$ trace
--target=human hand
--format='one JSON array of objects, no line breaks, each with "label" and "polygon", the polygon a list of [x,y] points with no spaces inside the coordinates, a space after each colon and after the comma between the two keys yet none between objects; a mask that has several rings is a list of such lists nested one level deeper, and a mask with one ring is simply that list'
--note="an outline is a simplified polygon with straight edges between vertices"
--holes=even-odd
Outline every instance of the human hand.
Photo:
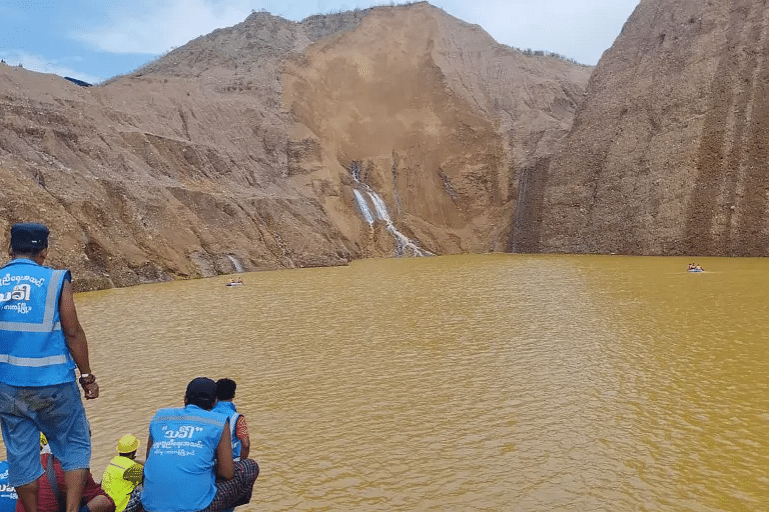
[{"label": "human hand", "polygon": [[96,399],[99,395],[99,387],[96,381],[96,377],[92,374],[88,374],[80,377],[79,382],[84,391],[86,399]]}]

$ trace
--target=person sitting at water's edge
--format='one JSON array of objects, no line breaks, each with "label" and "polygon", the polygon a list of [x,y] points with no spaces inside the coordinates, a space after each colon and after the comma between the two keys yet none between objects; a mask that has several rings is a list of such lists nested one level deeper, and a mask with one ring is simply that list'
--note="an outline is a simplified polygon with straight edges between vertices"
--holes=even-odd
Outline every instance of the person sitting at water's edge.
[{"label": "person sitting at water's edge", "polygon": [[[250,450],[250,440],[245,417],[239,413],[233,401],[237,385],[233,380],[227,378],[223,378],[216,381],[216,391],[217,401],[212,411],[223,414],[229,417],[233,457],[235,461],[248,458]],[[232,512],[235,508],[230,508],[224,512]]]},{"label": "person sitting at water's edge", "polygon": [[259,471],[259,465],[252,459],[233,460],[228,416],[211,411],[216,401],[216,382],[204,377],[198,377],[189,383],[186,390],[183,408],[160,409],[150,422],[147,452],[142,489],[133,492],[125,509],[126,512],[145,510],[149,512],[221,512],[232,507],[249,502]]},{"label": "person sitting at water's edge", "polygon": [[122,512],[128,502],[131,493],[143,480],[143,464],[135,460],[140,441],[131,434],[126,434],[119,439],[116,449],[118,455],[111,459],[103,474],[101,486],[115,502],[116,512]]},{"label": "person sitting at water's edge", "polygon": [[[38,511],[43,512],[59,512],[64,509],[65,496],[67,495],[67,486],[61,464],[48,447],[48,441],[44,434],[39,433],[40,453],[39,457],[45,471],[38,481]],[[99,484],[94,481],[92,474],[88,471],[85,485],[79,506],[79,512],[115,512],[115,504]],[[24,506],[20,500],[16,506],[16,512],[25,512]]]},{"label": "person sitting at water's edge", "polygon": [[38,512],[38,480],[44,472],[40,459],[39,432],[45,432],[53,453],[63,469],[67,489],[66,512],[78,512],[90,465],[91,447],[89,427],[74,372],[77,367],[80,371],[80,384],[84,390],[86,400],[99,397],[99,388],[90,367],[87,339],[77,317],[69,270],[53,270],[42,265],[48,255],[48,227],[34,223],[17,223],[12,226],[10,233],[10,262],[3,267],[0,282],[0,371],[0,421],[9,464],[9,484],[15,488],[26,512]]},{"label": "person sitting at water's edge", "polygon": [[248,458],[250,450],[250,440],[246,420],[244,416],[238,412],[233,400],[235,396],[237,385],[233,380],[227,378],[223,378],[216,381],[216,391],[217,401],[212,411],[225,415],[229,418],[230,424],[233,457],[235,461]]}]

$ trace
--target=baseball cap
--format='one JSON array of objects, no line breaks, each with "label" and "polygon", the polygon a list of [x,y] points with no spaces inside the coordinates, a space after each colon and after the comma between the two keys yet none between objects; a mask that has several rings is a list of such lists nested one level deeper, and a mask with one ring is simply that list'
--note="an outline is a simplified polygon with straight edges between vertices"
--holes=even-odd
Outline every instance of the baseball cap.
[{"label": "baseball cap", "polygon": [[11,229],[11,237],[10,244],[12,249],[16,251],[24,251],[44,249],[48,247],[48,243],[49,229],[43,225],[35,223],[15,223]]}]

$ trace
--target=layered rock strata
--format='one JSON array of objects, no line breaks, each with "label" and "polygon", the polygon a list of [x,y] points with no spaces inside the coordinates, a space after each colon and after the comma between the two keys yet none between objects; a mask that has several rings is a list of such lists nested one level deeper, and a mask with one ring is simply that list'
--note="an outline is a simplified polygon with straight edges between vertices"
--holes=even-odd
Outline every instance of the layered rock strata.
[{"label": "layered rock strata", "polygon": [[[12,221],[33,220],[49,223],[54,234],[51,264],[73,269],[79,290],[253,270],[344,264],[355,258],[396,255],[400,243],[393,230],[428,254],[514,250],[520,182],[548,159],[569,128],[592,69],[554,57],[527,55],[497,43],[477,26],[469,25],[424,2],[407,6],[374,8],[293,22],[258,12],[238,25],[203,36],[135,72],[86,89],[57,77],[0,65],[0,183],[5,197],[0,209],[0,227],[6,234]],[[387,218],[367,221],[356,196],[367,187],[382,199]]]}]

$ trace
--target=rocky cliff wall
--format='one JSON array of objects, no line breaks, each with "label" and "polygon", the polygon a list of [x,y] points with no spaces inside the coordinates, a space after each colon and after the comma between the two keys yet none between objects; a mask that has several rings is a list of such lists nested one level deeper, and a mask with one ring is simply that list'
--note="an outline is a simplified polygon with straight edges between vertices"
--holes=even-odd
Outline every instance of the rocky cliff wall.
[{"label": "rocky cliff wall", "polygon": [[548,157],[569,128],[591,69],[551,57],[532,58],[494,42],[482,29],[451,17],[423,2],[404,9],[373,9],[354,30],[341,32],[310,46],[285,67],[283,105],[294,121],[291,134],[293,143],[320,148],[318,152],[296,160],[297,183],[323,182],[336,193],[326,196],[327,211],[334,212],[334,223],[368,256],[380,249],[367,247],[366,226],[346,221],[356,184],[348,175],[352,164],[364,168],[364,181],[384,197],[401,230],[435,254],[513,250],[515,215],[520,177],[539,160]]},{"label": "rocky cliff wall", "polygon": [[[353,258],[395,255],[407,239],[433,254],[510,249],[521,175],[548,158],[569,127],[591,70],[556,58],[529,56],[497,44],[477,26],[468,25],[425,3],[313,17],[298,24],[259,12],[238,25],[203,36],[133,73],[97,87],[82,88],[60,78],[0,65],[0,178],[4,199],[0,209],[0,227],[5,235],[13,221],[32,220],[49,223],[54,235],[50,264],[72,268],[78,290],[249,270],[344,264]],[[372,212],[378,196],[388,217],[367,222],[358,197],[364,192]]]},{"label": "rocky cliff wall", "polygon": [[522,230],[532,251],[646,254],[764,256],[769,254],[769,173],[767,169],[767,124],[769,120],[769,11],[764,0],[642,0],[614,44],[603,56],[589,83],[587,96],[563,145],[535,180],[534,211]]}]

